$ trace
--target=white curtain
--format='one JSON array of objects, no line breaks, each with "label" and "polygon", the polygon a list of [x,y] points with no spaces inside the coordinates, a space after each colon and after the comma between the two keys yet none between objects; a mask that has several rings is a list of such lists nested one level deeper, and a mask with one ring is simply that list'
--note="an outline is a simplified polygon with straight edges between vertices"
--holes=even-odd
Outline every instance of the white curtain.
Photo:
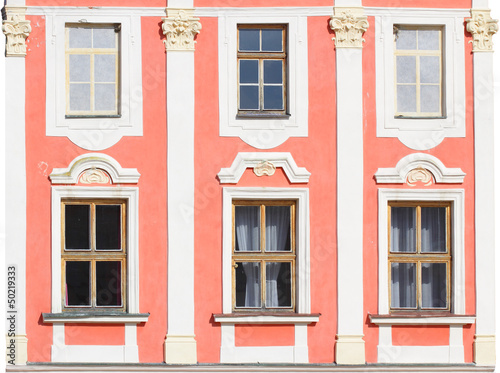
[{"label": "white curtain", "polygon": [[442,308],[446,307],[446,267],[446,263],[422,263],[422,307],[427,308]]},{"label": "white curtain", "polygon": [[254,262],[245,262],[240,264],[242,264],[246,277],[245,300],[244,307],[260,307],[261,294],[260,293],[260,263]]},{"label": "white curtain", "polygon": [[423,207],[421,210],[421,252],[446,252],[446,209],[443,207]]},{"label": "white curtain", "polygon": [[391,252],[416,252],[416,209],[413,207],[391,207]]},{"label": "white curtain", "polygon": [[258,206],[235,206],[235,225],[236,229],[237,251],[259,251],[260,241],[260,232],[259,223],[260,219],[259,208]]},{"label": "white curtain", "polygon": [[396,308],[416,308],[416,274],[415,269],[416,265],[413,263],[391,263],[391,307]]}]

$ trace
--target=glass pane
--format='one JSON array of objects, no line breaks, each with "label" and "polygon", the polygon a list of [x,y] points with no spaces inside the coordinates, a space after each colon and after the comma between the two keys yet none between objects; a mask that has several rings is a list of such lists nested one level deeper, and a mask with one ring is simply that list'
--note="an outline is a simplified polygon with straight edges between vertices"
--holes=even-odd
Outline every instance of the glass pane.
[{"label": "glass pane", "polygon": [[65,205],[65,250],[90,250],[90,205]]},{"label": "glass pane", "polygon": [[447,288],[446,284],[447,280],[447,274],[446,263],[422,263],[422,308],[447,308]]},{"label": "glass pane", "polygon": [[391,233],[390,239],[391,243],[390,252],[416,252],[416,207],[391,207]]},{"label": "glass pane", "polygon": [[416,56],[396,56],[397,72],[397,83],[416,83]]},{"label": "glass pane", "polygon": [[401,50],[415,50],[417,49],[416,36],[416,30],[411,30],[399,29],[396,34],[396,49]]},{"label": "glass pane", "polygon": [[446,241],[446,233],[447,229],[446,222],[446,207],[421,207],[421,252],[447,252]]},{"label": "glass pane", "polygon": [[416,263],[391,263],[391,308],[416,308]]},{"label": "glass pane", "polygon": [[94,55],[94,78],[96,82],[116,82],[116,55]]},{"label": "glass pane", "polygon": [[90,111],[90,84],[70,84],[70,111]]},{"label": "glass pane", "polygon": [[239,29],[239,51],[260,51],[260,29]]},{"label": "glass pane", "polygon": [[121,285],[121,261],[98,261],[96,264],[96,306],[122,306]]},{"label": "glass pane", "polygon": [[116,37],[115,39],[116,33],[114,28],[93,28],[93,48],[116,48]]},{"label": "glass pane", "polygon": [[76,261],[66,263],[66,281],[65,292],[66,306],[90,306],[90,261]]},{"label": "glass pane", "polygon": [[420,56],[420,83],[440,83],[441,74],[440,73],[440,60],[439,56]]},{"label": "glass pane", "polygon": [[265,231],[266,251],[291,251],[291,225],[290,206],[265,206]]},{"label": "glass pane", "polygon": [[282,41],[283,39],[283,29],[262,29],[262,51],[279,52],[283,51]]},{"label": "glass pane", "polygon": [[283,80],[283,62],[280,60],[264,60],[264,84],[282,84]]},{"label": "glass pane", "polygon": [[439,30],[419,30],[418,33],[418,49],[421,50],[439,50],[439,40],[440,34]]},{"label": "glass pane", "polygon": [[283,110],[283,86],[264,86],[264,109],[269,110]]},{"label": "glass pane", "polygon": [[259,65],[258,60],[240,60],[240,83],[253,83],[258,84],[259,80]]},{"label": "glass pane", "polygon": [[292,295],[291,263],[289,262],[268,262],[266,265],[266,307],[292,307],[292,300],[291,293]]},{"label": "glass pane", "polygon": [[90,55],[81,55],[73,54],[69,56],[69,76],[70,82],[90,82]]},{"label": "glass pane", "polygon": [[116,89],[115,84],[95,84],[95,111],[116,111]]},{"label": "glass pane", "polygon": [[260,263],[256,262],[236,262],[235,275],[236,307],[261,307],[261,304]]},{"label": "glass pane", "polygon": [[440,86],[436,85],[422,85],[421,88],[421,112],[434,113],[440,113]]},{"label": "glass pane", "polygon": [[240,110],[259,110],[259,86],[240,86]]},{"label": "glass pane", "polygon": [[92,48],[91,36],[91,32],[92,32],[90,28],[80,28],[71,27],[69,30],[69,48]]},{"label": "glass pane", "polygon": [[260,206],[235,206],[235,251],[260,251]]},{"label": "glass pane", "polygon": [[95,209],[96,219],[96,250],[121,250],[121,205],[96,205]]},{"label": "glass pane", "polygon": [[416,85],[397,85],[397,111],[405,113],[416,113]]}]

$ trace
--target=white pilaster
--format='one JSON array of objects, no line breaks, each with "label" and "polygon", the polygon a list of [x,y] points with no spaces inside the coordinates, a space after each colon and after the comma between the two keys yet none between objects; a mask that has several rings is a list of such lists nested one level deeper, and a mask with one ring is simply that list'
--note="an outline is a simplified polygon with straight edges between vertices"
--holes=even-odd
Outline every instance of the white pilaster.
[{"label": "white pilaster", "polygon": [[[336,343],[336,363],[341,364],[365,364],[365,353],[363,335],[363,168],[363,110],[362,87],[362,34],[369,27],[361,8],[336,8],[330,24],[335,33],[337,76],[337,192],[338,278],[338,333]],[[344,1],[342,5],[353,5],[353,1]],[[345,30],[349,30],[346,35]]]}]

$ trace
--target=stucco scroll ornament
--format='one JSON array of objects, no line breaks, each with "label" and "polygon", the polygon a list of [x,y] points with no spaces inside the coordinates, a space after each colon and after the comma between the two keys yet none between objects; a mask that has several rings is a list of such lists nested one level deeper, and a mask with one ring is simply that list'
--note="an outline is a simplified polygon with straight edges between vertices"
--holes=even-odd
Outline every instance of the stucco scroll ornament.
[{"label": "stucco scroll ornament", "polygon": [[276,166],[270,162],[268,161],[264,161],[257,164],[254,168],[254,174],[260,177],[265,175],[267,176],[271,176],[275,173],[276,169]]},{"label": "stucco scroll ornament", "polygon": [[25,19],[24,12],[12,12],[7,9],[6,10],[7,15],[5,20],[3,21],[2,30],[6,37],[6,56],[20,56],[22,57],[26,55],[26,39],[31,32],[30,21]]},{"label": "stucco scroll ornament", "polygon": [[110,183],[110,179],[108,175],[103,171],[99,169],[93,168],[87,170],[82,174],[80,178],[80,182],[83,184],[95,184],[93,183],[102,184],[108,184]]},{"label": "stucco scroll ornament", "polygon": [[187,10],[167,9],[167,18],[163,18],[163,23],[162,27],[163,33],[166,37],[164,41],[166,50],[194,50],[195,43],[194,38],[200,31],[202,27],[199,18],[194,18],[192,15],[193,10]]},{"label": "stucco scroll ornament", "polygon": [[498,20],[492,19],[489,11],[479,10],[471,10],[472,18],[466,20],[467,22],[466,30],[472,34],[473,40],[469,42],[473,42],[473,52],[484,52],[493,51],[493,47],[492,36],[499,30]]},{"label": "stucco scroll ornament", "polygon": [[337,16],[332,16],[329,23],[331,28],[335,33],[335,45],[338,49],[340,47],[349,48],[361,48],[365,39],[362,38],[363,33],[367,30],[369,25],[366,16],[356,16],[350,11],[346,11]]},{"label": "stucco scroll ornament", "polygon": [[409,172],[407,176],[407,184],[410,186],[415,186],[417,182],[421,182],[425,184],[425,186],[431,185],[433,180],[432,174],[426,169],[422,167],[417,167]]}]

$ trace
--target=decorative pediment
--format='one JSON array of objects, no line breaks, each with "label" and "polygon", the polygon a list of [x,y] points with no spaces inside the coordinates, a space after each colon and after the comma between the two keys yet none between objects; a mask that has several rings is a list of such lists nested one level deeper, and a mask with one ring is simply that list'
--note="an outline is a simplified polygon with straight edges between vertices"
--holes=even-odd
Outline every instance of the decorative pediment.
[{"label": "decorative pediment", "polygon": [[52,172],[49,176],[51,180],[52,184],[76,184],[80,182],[84,184],[98,183],[99,184],[108,184],[110,180],[113,184],[126,183],[137,183],[141,174],[134,168],[122,168],[120,164],[114,159],[108,155],[97,153],[87,153],[79,156],[73,160],[67,168],[54,168]]},{"label": "decorative pediment", "polygon": [[200,31],[202,27],[199,18],[194,18],[194,9],[172,9],[166,8],[167,18],[163,18],[162,30],[167,39],[163,41],[167,50],[195,50],[195,43],[194,38]]},{"label": "decorative pediment", "polygon": [[498,20],[492,19],[489,10],[476,10],[472,9],[471,14],[472,18],[466,20],[467,24],[466,27],[467,31],[471,33],[473,38],[472,42],[473,44],[473,52],[489,52],[493,51],[493,47],[492,36],[499,30]]}]

